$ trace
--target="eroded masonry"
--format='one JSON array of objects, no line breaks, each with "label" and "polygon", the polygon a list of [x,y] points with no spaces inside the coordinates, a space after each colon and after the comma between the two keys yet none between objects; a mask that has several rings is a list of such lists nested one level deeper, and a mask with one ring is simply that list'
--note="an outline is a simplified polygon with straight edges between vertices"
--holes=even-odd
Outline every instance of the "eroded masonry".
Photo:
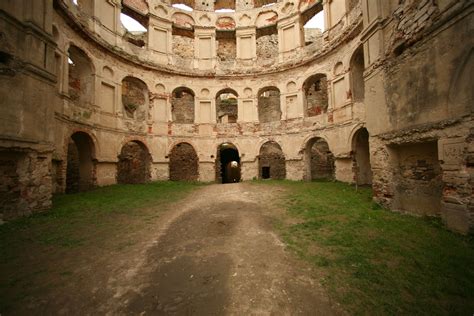
[{"label": "eroded masonry", "polygon": [[[441,217],[449,229],[467,233],[474,229],[474,154],[473,93],[474,55],[473,2],[468,0],[281,0],[250,0],[246,1],[214,0],[18,0],[0,2],[0,200],[2,221],[49,209],[53,193],[75,192],[116,183],[140,183],[156,180],[188,180],[230,182],[259,178],[302,180],[329,179],[372,186],[375,201],[395,211]],[[142,26],[143,31],[130,31],[121,23],[124,15]],[[323,15],[325,29],[307,27],[316,15]],[[188,10],[177,8],[175,4],[187,4]]]}]

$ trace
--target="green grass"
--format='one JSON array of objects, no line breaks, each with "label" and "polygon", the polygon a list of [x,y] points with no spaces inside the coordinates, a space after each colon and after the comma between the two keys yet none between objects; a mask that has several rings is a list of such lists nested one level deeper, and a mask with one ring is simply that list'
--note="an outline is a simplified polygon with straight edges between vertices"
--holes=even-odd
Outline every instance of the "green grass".
[{"label": "green grass", "polygon": [[70,270],[69,264],[80,265],[81,260],[88,260],[82,255],[100,253],[106,256],[110,253],[124,252],[137,241],[135,235],[146,229],[151,229],[170,203],[179,199],[201,184],[180,182],[155,182],[141,185],[116,185],[105,187],[82,193],[54,196],[52,209],[46,212],[12,221],[0,226],[0,313],[9,311],[44,292],[56,287],[61,287],[63,282],[75,282],[76,275]]},{"label": "green grass", "polygon": [[351,314],[384,314],[474,315],[474,243],[472,238],[461,236],[446,230],[438,220],[408,216],[384,210],[372,202],[370,189],[362,188],[358,190],[346,184],[330,182],[309,182],[311,183],[266,181],[261,183],[286,187],[290,193],[281,200],[288,211],[287,218],[280,219],[278,226],[287,245],[312,264],[322,276],[323,283],[332,297],[341,304]]}]

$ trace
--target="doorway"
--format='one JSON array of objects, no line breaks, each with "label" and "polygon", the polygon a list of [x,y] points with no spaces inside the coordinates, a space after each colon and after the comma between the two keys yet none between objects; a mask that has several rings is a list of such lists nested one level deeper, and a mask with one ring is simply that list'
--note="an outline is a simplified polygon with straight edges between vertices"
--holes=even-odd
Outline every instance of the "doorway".
[{"label": "doorway", "polygon": [[218,147],[216,163],[216,177],[218,182],[225,183],[235,183],[240,181],[241,177],[241,166],[239,154],[238,149],[233,144],[229,143],[223,143]]}]

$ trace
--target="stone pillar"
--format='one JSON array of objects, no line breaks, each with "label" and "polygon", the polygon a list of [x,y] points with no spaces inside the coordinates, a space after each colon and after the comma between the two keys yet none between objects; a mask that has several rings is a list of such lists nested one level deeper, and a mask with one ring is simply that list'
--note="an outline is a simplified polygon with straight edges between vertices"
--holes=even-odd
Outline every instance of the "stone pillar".
[{"label": "stone pillar", "polygon": [[216,51],[215,28],[208,28],[210,27],[203,28],[195,26],[195,37],[194,41],[195,61],[194,68],[203,69],[213,69],[216,64]]},{"label": "stone pillar", "polygon": [[121,25],[120,19],[121,7],[120,3],[117,3],[117,0],[105,0],[103,1],[94,1],[93,5],[94,27],[94,31],[108,42],[114,45],[118,45],[121,44],[121,38],[118,34],[118,30],[120,29]]},{"label": "stone pillar", "polygon": [[237,59],[248,60],[256,60],[256,27],[247,27],[245,28],[240,28],[236,29],[236,37],[237,55]]},{"label": "stone pillar", "polygon": [[162,64],[167,64],[171,55],[172,51],[172,22],[155,16],[150,16],[148,31],[148,46],[155,61]]},{"label": "stone pillar", "polygon": [[277,26],[278,30],[279,59],[279,62],[283,62],[289,54],[288,52],[300,47],[304,46],[304,36],[302,33],[301,25],[299,16],[294,17],[279,21]]}]

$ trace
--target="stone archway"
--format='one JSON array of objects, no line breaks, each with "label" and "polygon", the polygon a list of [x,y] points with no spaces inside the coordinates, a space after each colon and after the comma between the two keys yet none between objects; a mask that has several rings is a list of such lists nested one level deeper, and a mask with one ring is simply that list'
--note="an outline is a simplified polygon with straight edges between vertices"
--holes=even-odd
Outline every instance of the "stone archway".
[{"label": "stone archway", "polygon": [[236,146],[231,143],[224,143],[219,146],[217,150],[216,163],[215,167],[216,169],[216,181],[223,183],[232,183],[239,182],[241,178],[241,169],[240,158],[238,150]]},{"label": "stone archway", "polygon": [[67,151],[66,183],[66,193],[70,193],[88,190],[95,185],[95,147],[92,139],[86,132],[75,132],[69,139]]}]

